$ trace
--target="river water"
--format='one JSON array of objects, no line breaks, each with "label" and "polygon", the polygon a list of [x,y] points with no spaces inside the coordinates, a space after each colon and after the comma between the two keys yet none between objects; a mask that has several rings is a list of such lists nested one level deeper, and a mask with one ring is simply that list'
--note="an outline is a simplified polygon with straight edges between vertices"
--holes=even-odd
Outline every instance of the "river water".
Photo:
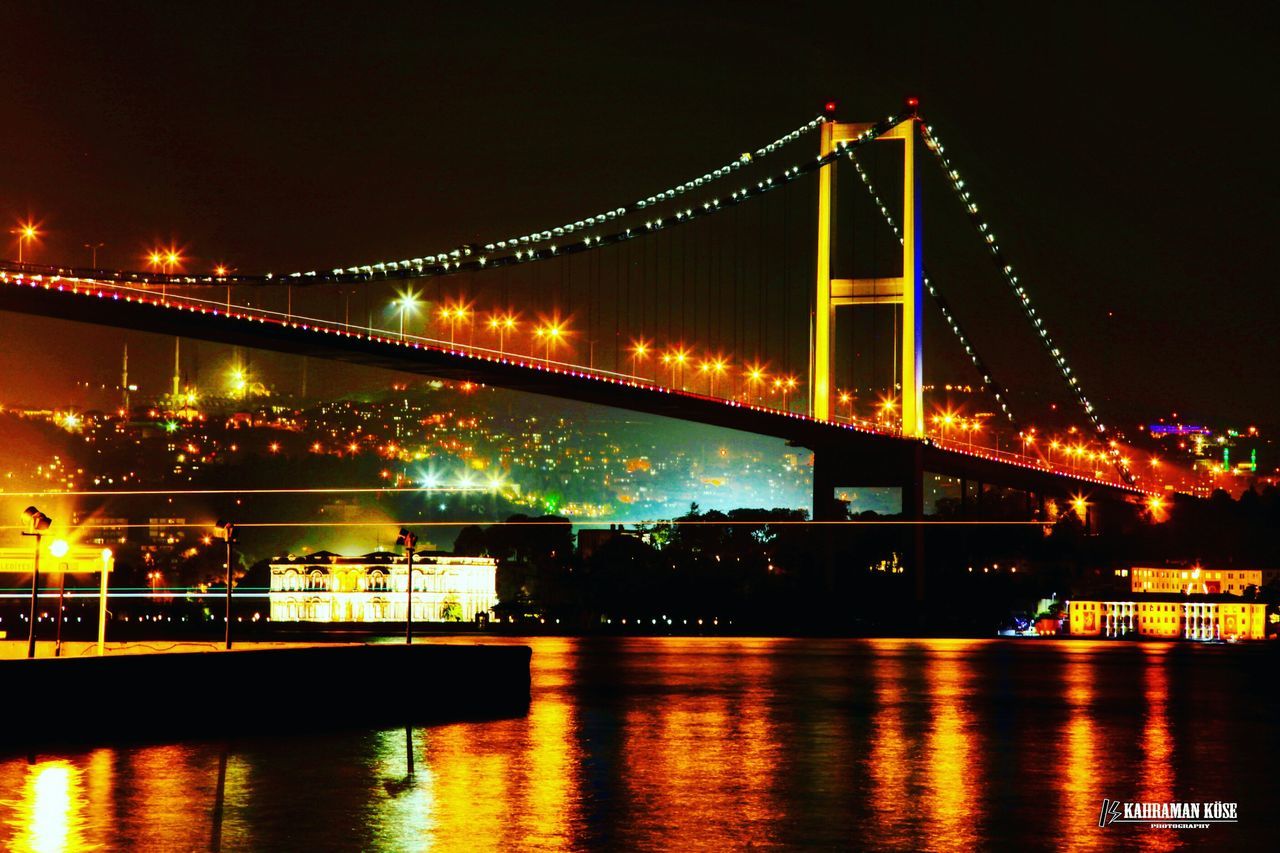
[{"label": "river water", "polygon": [[[533,700],[527,716],[505,720],[392,729],[296,732],[299,722],[324,717],[324,707],[299,707],[297,719],[262,719],[260,737],[83,749],[75,752],[0,758],[0,848],[23,850],[366,850],[843,848],[920,850],[1027,849],[1276,849],[1279,764],[1275,679],[1280,648],[1044,640],[823,640],[646,638],[535,639],[533,645]],[[1238,803],[1239,822],[1194,830],[1098,823],[1102,801],[1224,801]],[[368,691],[370,702],[398,702],[399,685],[362,683],[359,673],[335,674],[335,689]],[[421,672],[414,687],[422,697],[451,688]]]}]

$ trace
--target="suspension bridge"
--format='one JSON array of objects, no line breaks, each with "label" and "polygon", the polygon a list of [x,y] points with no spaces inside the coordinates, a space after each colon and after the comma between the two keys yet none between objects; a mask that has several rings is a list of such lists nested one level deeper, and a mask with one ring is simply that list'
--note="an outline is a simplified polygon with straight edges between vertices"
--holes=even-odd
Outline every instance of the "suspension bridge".
[{"label": "suspension bridge", "polygon": [[[1114,438],[1087,395],[935,131],[910,99],[902,112],[869,124],[836,120],[834,103],[807,123],[703,173],[635,200],[558,225],[415,257],[283,274],[217,270],[201,273],[0,264],[0,309],[356,363],[588,402],[778,437],[813,452],[814,516],[820,520],[842,512],[834,498],[842,488],[884,486],[901,489],[904,518],[923,519],[926,477],[955,481],[963,498],[974,483],[1024,491],[1030,508],[1036,496],[1158,500],[1166,488],[1130,462],[1135,453]],[[1028,323],[1028,343],[1040,346],[1087,426],[1075,443],[1059,444],[1018,423],[1009,391],[996,378],[928,269],[921,225],[920,163],[932,157],[998,279]],[[943,409],[925,383],[925,311],[936,310],[982,388],[981,415]],[[848,224],[844,195],[856,190],[877,221]]]}]

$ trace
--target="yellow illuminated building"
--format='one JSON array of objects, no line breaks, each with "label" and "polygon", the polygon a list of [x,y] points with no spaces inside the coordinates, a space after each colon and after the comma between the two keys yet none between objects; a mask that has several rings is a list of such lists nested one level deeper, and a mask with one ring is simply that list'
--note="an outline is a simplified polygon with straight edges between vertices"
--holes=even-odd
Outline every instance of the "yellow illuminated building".
[{"label": "yellow illuminated building", "polygon": [[[346,557],[326,552],[276,559],[270,563],[270,613],[272,621],[339,622],[405,622],[407,566],[405,556],[379,551],[362,557]],[[417,621],[474,621],[479,614],[490,615],[496,603],[496,559],[419,552],[413,559],[412,620]]]},{"label": "yellow illuminated building", "polygon": [[1192,595],[1179,597],[1159,596],[1128,601],[1072,600],[1068,604],[1070,634],[1074,636],[1099,637],[1146,637],[1172,639],[1225,640],[1258,640],[1266,638],[1266,604],[1261,602],[1247,602],[1225,595]]},{"label": "yellow illuminated building", "polygon": [[1260,587],[1272,581],[1280,574],[1280,570],[1244,569],[1209,569],[1196,566],[1168,568],[1135,567],[1130,571],[1131,591],[1135,593],[1169,593],[1212,594],[1222,593],[1240,596],[1249,585]]}]

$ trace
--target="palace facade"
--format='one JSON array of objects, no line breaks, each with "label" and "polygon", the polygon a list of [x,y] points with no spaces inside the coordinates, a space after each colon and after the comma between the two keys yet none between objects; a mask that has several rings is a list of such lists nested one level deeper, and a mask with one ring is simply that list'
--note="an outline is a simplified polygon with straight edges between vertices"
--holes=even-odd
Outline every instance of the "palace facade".
[{"label": "palace facade", "polygon": [[[357,623],[406,621],[407,563],[403,555],[382,551],[358,557],[347,557],[323,551],[308,555],[279,557],[270,562],[269,600],[271,621]],[[468,557],[428,552],[413,555],[412,619],[416,622],[473,621],[481,614],[489,615],[496,604],[496,560],[485,557]]]},{"label": "palace facade", "polygon": [[1068,602],[1068,631],[1072,636],[1114,637],[1147,637],[1173,639],[1214,640],[1261,640],[1267,637],[1267,605],[1224,594],[1207,595],[1153,595],[1134,600],[1072,600]]}]

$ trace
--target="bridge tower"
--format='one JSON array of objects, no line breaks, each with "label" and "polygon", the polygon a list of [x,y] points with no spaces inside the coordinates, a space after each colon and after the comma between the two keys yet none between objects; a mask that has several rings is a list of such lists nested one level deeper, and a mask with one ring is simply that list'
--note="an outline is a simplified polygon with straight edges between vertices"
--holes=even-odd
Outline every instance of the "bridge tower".
[{"label": "bridge tower", "polygon": [[[832,340],[838,306],[899,304],[903,306],[900,340],[900,406],[903,436],[918,437],[925,435],[922,406],[923,278],[918,188],[915,176],[916,130],[915,99],[907,101],[913,114],[879,137],[875,141],[899,139],[903,142],[902,274],[896,278],[832,279],[831,274],[832,235],[836,226],[834,212],[834,162],[820,168],[819,179],[816,297],[811,358],[813,416],[820,419],[831,418],[831,379],[834,350]],[[828,121],[820,127],[820,155],[830,154],[842,141],[852,141],[873,125],[869,124]]]}]

